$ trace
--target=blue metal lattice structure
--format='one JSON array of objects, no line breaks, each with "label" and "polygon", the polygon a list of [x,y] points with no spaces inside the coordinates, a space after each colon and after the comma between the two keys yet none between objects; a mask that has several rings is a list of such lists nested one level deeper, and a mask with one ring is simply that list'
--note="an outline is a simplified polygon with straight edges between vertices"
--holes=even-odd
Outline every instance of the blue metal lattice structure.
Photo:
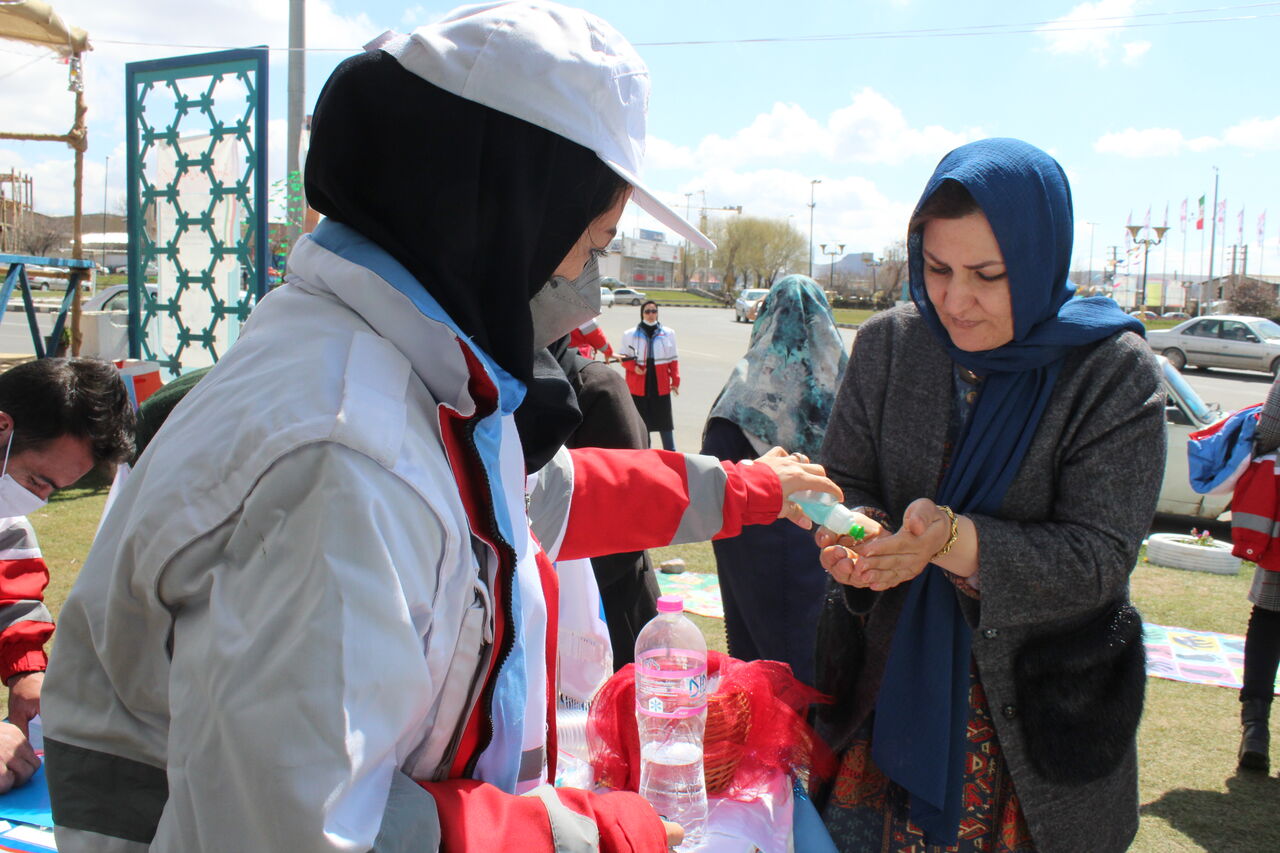
[{"label": "blue metal lattice structure", "polygon": [[[252,48],[126,64],[129,251],[129,356],[158,362],[171,376],[216,362],[265,291],[267,264],[267,50]],[[143,285],[151,268],[159,275],[157,296],[153,300]]]},{"label": "blue metal lattice structure", "polygon": [[[0,290],[0,320],[2,320],[15,289],[20,289],[33,343],[33,350],[37,358],[43,358],[57,354],[68,314],[71,308],[76,289],[88,275],[93,266],[90,260],[66,259],[4,254],[0,254],[0,264],[8,264],[8,271]],[[66,269],[68,273],[68,281],[51,333],[46,341],[40,332],[30,285],[26,271],[28,265]]]}]

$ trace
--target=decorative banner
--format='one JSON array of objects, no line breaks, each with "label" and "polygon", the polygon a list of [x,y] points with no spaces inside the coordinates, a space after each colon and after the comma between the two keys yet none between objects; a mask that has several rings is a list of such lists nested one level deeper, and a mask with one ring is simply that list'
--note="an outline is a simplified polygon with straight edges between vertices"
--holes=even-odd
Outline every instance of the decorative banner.
[{"label": "decorative banner", "polygon": [[700,573],[688,571],[678,574],[657,573],[661,592],[665,595],[678,595],[684,599],[685,611],[704,616],[723,619],[724,613],[717,575],[713,573]]}]

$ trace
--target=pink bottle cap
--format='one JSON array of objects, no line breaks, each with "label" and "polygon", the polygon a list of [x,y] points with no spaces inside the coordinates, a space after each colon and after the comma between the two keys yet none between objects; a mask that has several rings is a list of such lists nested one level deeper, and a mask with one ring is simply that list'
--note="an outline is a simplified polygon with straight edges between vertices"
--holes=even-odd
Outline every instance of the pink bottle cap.
[{"label": "pink bottle cap", "polygon": [[679,596],[669,595],[662,595],[657,600],[657,610],[661,613],[679,613],[683,612],[683,598]]}]

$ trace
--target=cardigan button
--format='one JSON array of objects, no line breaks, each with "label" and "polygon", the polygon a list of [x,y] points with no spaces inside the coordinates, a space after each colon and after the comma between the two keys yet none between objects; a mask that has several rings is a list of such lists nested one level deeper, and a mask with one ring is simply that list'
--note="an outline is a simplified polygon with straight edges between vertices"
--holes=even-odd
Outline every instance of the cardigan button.
[{"label": "cardigan button", "polygon": [[1014,719],[1017,715],[1018,712],[1016,706],[1009,704],[1003,705],[1002,712],[1003,716],[1007,719]]},{"label": "cardigan button", "polygon": [[999,634],[999,630],[995,628],[987,628],[982,631],[982,636],[987,639],[992,639],[996,638]]}]

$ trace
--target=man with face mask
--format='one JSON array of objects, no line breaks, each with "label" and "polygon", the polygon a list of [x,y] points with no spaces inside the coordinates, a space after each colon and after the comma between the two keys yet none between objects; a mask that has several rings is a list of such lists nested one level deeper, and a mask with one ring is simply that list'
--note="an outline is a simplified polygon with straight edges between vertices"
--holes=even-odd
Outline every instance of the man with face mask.
[{"label": "man with face mask", "polygon": [[0,481],[0,679],[9,688],[8,723],[0,723],[0,793],[25,782],[39,765],[27,738],[29,721],[40,712],[40,698],[47,661],[43,647],[54,631],[53,621],[41,598],[50,576],[27,516],[44,506],[53,491],[73,485],[97,463],[126,461],[132,449],[133,410],[118,371],[108,363],[84,359],[43,359],[19,365],[0,375],[0,446],[4,447]]}]

